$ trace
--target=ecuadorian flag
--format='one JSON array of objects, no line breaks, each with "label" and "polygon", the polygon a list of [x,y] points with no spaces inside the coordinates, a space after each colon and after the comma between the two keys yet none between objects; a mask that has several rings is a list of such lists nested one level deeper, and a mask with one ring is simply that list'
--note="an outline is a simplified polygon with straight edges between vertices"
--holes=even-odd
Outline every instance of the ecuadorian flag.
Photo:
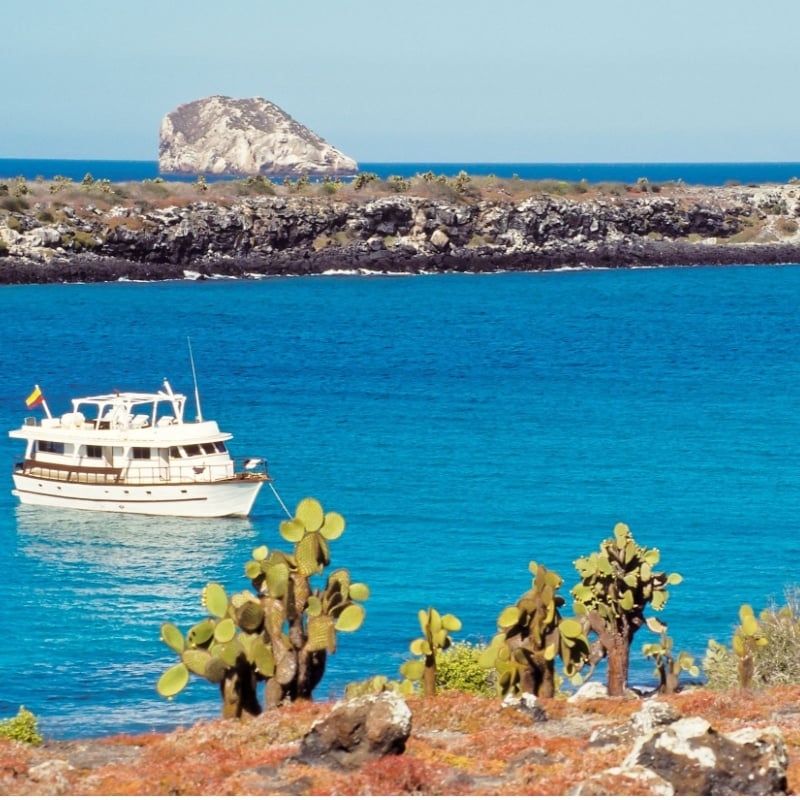
[{"label": "ecuadorian flag", "polygon": [[41,391],[38,385],[36,385],[33,392],[26,398],[26,404],[29,409],[34,407],[42,403],[44,399]]}]

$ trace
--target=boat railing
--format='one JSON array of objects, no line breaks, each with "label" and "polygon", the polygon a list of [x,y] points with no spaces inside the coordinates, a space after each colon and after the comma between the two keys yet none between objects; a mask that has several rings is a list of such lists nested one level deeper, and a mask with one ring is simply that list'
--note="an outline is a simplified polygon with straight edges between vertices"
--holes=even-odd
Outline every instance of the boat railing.
[{"label": "boat railing", "polygon": [[122,469],[104,466],[96,466],[74,465],[39,462],[31,459],[26,460],[15,464],[15,471],[34,477],[50,480],[91,484],[97,484],[120,483]]},{"label": "boat railing", "polygon": [[97,484],[133,484],[140,485],[188,483],[206,483],[232,479],[239,477],[234,472],[233,464],[184,466],[164,465],[140,466],[123,468],[119,467],[76,465],[45,463],[29,459],[14,465],[18,472],[43,479],[74,483]]},{"label": "boat railing", "polygon": [[133,484],[186,483],[206,483],[231,479],[235,477],[232,463],[221,464],[174,465],[130,466],[123,471],[123,482]]},{"label": "boat railing", "polygon": [[190,465],[162,464],[120,467],[44,462],[31,459],[15,463],[15,471],[43,479],[88,484],[134,484],[139,485],[189,483],[204,483],[235,479],[257,481],[269,480],[267,461],[262,458],[245,458],[218,464],[208,464],[202,463]]},{"label": "boat railing", "polygon": [[240,458],[235,460],[235,470],[237,478],[244,480],[270,480],[267,459],[259,457],[248,457],[246,458]]}]

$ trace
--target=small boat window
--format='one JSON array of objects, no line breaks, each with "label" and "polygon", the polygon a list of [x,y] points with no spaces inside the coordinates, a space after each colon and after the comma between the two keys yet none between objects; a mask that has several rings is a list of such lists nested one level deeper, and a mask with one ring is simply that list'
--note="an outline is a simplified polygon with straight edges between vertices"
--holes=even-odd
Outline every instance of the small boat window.
[{"label": "small boat window", "polygon": [[225,453],[228,451],[224,442],[216,442],[215,444],[216,450],[220,453]]},{"label": "small boat window", "polygon": [[65,445],[61,442],[37,441],[36,445],[39,452],[44,452],[56,454],[65,454]]},{"label": "small boat window", "polygon": [[199,445],[195,444],[191,444],[189,445],[185,445],[184,449],[187,456],[194,456],[203,455]]},{"label": "small boat window", "polygon": [[148,447],[132,447],[132,458],[142,460],[149,460],[151,457],[151,449]]},{"label": "small boat window", "polygon": [[175,446],[173,446],[169,448],[170,459],[171,458],[182,458],[179,448]]},{"label": "small boat window", "polygon": [[216,449],[213,443],[203,443],[202,446],[203,451],[208,455],[212,455],[216,453]]},{"label": "small boat window", "polygon": [[102,458],[102,447],[97,445],[86,445],[84,449],[86,457],[91,458],[95,458],[97,459]]}]

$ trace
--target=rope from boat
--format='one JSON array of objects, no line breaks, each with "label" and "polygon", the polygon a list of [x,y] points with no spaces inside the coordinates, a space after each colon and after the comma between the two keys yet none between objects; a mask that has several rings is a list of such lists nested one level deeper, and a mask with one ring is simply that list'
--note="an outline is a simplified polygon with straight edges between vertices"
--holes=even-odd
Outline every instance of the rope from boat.
[{"label": "rope from boat", "polygon": [[272,482],[269,482],[268,486],[269,485],[276,498],[289,519],[293,519],[293,514],[290,513],[287,507],[279,495]]}]

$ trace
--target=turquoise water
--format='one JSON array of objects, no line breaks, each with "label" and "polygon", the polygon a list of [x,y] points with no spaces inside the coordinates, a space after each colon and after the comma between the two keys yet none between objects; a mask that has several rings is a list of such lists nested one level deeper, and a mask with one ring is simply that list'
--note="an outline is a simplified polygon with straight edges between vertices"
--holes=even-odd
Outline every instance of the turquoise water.
[{"label": "turquoise water", "polygon": [[[493,636],[497,613],[528,589],[530,559],[561,572],[567,589],[578,580],[571,561],[596,549],[619,519],[629,524],[639,542],[661,548],[663,568],[685,576],[662,613],[677,647],[701,658],[708,638],[729,639],[741,602],[761,608],[800,580],[800,464],[797,414],[800,379],[800,266],[744,267],[402,277],[327,277],[262,280],[0,287],[0,423],[8,431],[25,417],[24,398],[38,382],[54,414],[64,412],[71,396],[120,389],[156,390],[166,376],[177,391],[193,394],[186,336],[191,337],[205,416],[233,432],[235,455],[267,455],[280,494],[290,506],[309,494],[345,516],[349,528],[333,546],[333,561],[372,587],[365,624],[358,633],[343,636],[316,697],[340,696],[346,682],[378,673],[394,677],[417,630],[416,611],[430,604],[463,619],[462,637],[476,642]],[[173,703],[156,696],[155,680],[173,660],[157,634],[162,621],[188,624],[202,617],[199,589],[211,579],[237,590],[248,586],[241,569],[255,545],[283,546],[277,532],[282,510],[266,489],[249,520],[193,521],[21,508],[11,494],[10,470],[19,443],[3,437],[0,441],[0,551],[4,570],[0,716],[13,715],[21,703],[38,715],[46,735],[62,738],[163,729],[219,714],[216,688],[198,679]],[[650,666],[639,654],[649,634],[642,631],[634,642],[633,682],[650,681]]]}]

